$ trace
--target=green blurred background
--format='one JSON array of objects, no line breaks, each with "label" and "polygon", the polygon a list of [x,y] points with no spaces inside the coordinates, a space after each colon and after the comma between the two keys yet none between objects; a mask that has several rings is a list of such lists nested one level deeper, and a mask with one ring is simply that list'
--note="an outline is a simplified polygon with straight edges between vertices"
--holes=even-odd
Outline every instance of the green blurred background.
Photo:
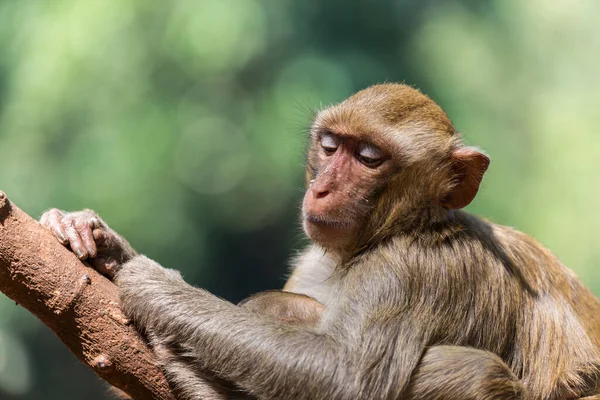
[{"label": "green blurred background", "polygon": [[[468,142],[486,149],[494,160],[471,211],[530,233],[553,251],[600,295],[600,228],[598,170],[600,166],[600,23],[600,2],[593,0],[429,0],[413,1],[201,0],[153,1],[89,0],[0,0],[0,187],[23,209],[36,218],[47,208],[94,209],[138,249],[166,266],[181,269],[186,279],[234,302],[262,289],[282,286],[288,258],[304,242],[296,215],[302,192],[304,135],[314,109],[341,100],[365,86],[384,81],[403,81],[421,88],[443,106]],[[73,357],[39,321],[3,296],[0,300],[0,399],[107,399],[104,384]]]}]

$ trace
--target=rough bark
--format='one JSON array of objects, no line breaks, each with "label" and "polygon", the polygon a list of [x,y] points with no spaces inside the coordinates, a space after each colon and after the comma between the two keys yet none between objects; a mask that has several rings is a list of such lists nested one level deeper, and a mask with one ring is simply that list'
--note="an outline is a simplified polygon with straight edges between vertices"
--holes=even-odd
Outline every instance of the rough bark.
[{"label": "rough bark", "polygon": [[81,262],[36,221],[11,203],[0,190],[0,291],[35,315],[56,334],[78,359],[93,369],[96,374],[135,399],[154,399],[167,400],[175,398],[151,351],[137,332],[120,311],[116,285]]}]

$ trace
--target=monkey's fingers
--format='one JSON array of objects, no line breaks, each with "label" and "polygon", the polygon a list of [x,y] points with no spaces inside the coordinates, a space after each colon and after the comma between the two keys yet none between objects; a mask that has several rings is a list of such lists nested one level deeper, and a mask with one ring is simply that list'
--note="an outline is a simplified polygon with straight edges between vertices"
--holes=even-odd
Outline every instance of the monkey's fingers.
[{"label": "monkey's fingers", "polygon": [[85,227],[78,223],[74,219],[64,218],[62,224],[67,236],[68,241],[72,251],[76,254],[79,259],[83,260],[88,258],[89,254],[88,250],[80,233],[85,231]]},{"label": "monkey's fingers", "polygon": [[47,211],[43,214],[40,220],[40,224],[45,227],[49,229],[53,233],[60,243],[64,245],[68,244],[68,239],[64,228],[62,222],[65,213],[55,208]]},{"label": "monkey's fingers", "polygon": [[99,272],[112,280],[122,264],[115,259],[108,257],[107,258],[100,256],[90,260],[90,265]]},{"label": "monkey's fingers", "polygon": [[96,243],[93,235],[93,231],[98,225],[98,219],[92,219],[90,220],[85,220],[77,224],[76,222],[76,227],[79,227],[79,233],[87,250],[89,258],[93,258],[97,256],[98,252]]},{"label": "monkey's fingers", "polygon": [[110,232],[103,228],[95,228],[92,232],[95,243],[99,253],[111,250],[115,247],[114,239],[114,235]]}]

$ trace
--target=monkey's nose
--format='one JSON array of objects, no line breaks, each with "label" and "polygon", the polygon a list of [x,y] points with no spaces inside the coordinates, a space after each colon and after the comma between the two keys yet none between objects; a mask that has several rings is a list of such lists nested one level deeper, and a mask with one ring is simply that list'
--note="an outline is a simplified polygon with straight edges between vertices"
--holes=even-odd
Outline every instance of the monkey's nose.
[{"label": "monkey's nose", "polygon": [[315,199],[320,199],[326,197],[328,194],[329,196],[330,191],[326,189],[316,189],[316,188],[312,190]]}]

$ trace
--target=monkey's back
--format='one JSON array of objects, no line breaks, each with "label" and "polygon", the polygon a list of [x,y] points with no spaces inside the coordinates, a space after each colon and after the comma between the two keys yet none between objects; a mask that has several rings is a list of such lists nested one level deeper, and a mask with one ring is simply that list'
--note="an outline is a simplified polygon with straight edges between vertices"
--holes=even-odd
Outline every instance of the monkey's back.
[{"label": "monkey's back", "polygon": [[[499,300],[503,307],[516,307],[514,326],[514,340],[512,352],[504,359],[517,376],[521,376],[526,387],[530,392],[541,394],[543,398],[564,398],[575,393],[581,395],[576,388],[588,386],[597,386],[600,368],[600,303],[571,270],[566,267],[547,249],[534,239],[514,229],[491,223],[462,212],[457,214],[457,222],[465,229],[458,235],[465,235],[466,241],[473,240],[481,245],[480,249],[490,262],[481,264],[492,269],[499,269],[506,279],[500,279],[505,289],[498,292],[505,300]],[[502,307],[495,310],[502,314]]]}]

